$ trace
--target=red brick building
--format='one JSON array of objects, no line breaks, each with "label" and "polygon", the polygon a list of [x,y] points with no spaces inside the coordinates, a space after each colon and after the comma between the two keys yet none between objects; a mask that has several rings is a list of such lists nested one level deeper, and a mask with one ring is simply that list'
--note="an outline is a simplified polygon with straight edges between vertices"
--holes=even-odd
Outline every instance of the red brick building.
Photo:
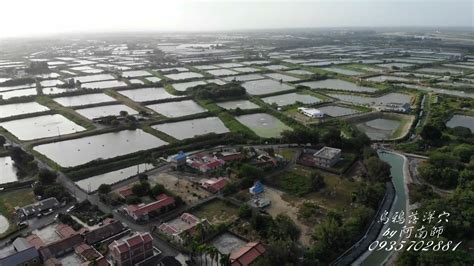
[{"label": "red brick building", "polygon": [[144,260],[154,256],[152,240],[152,236],[148,233],[137,233],[130,237],[123,240],[117,241],[112,242],[109,246],[113,260],[114,265],[119,266],[132,266]]}]

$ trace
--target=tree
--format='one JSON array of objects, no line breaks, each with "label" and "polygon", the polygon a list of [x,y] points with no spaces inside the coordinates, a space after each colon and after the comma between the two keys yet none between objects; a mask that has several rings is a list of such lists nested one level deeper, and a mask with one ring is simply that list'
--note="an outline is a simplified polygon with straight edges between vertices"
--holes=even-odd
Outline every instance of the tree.
[{"label": "tree", "polygon": [[41,182],[41,184],[46,185],[52,184],[56,182],[57,174],[47,169],[42,169],[39,171],[38,178],[39,182]]},{"label": "tree", "polygon": [[119,112],[119,115],[123,117],[126,117],[128,114],[128,112],[123,110]]},{"label": "tree", "polygon": [[271,225],[269,236],[270,236],[275,239],[284,240],[289,240],[287,239],[294,241],[298,240],[299,236],[300,236],[301,232],[299,228],[290,217],[285,214],[278,214]]},{"label": "tree", "polygon": [[316,192],[318,191],[325,186],[325,182],[323,177],[318,173],[314,172],[311,177],[311,186],[312,190]]},{"label": "tree", "polygon": [[6,141],[5,137],[0,135],[0,146],[3,147],[6,142]]},{"label": "tree", "polygon": [[247,204],[242,204],[239,209],[239,210],[238,214],[240,218],[246,219],[251,217],[252,215],[252,208]]},{"label": "tree", "polygon": [[436,127],[432,125],[428,124],[424,126],[423,125],[422,131],[421,129],[420,135],[422,138],[430,143],[435,144],[433,143],[438,143],[442,135],[442,132]]},{"label": "tree", "polygon": [[111,185],[107,184],[101,184],[98,188],[98,193],[101,194],[105,195],[111,192],[112,188],[111,189]]},{"label": "tree", "polygon": [[140,182],[132,186],[132,190],[133,194],[139,197],[142,197],[146,195],[150,192],[150,184],[147,182]]},{"label": "tree", "polygon": [[372,181],[383,182],[384,182],[390,179],[390,174],[391,176],[390,170],[391,166],[387,163],[381,160],[377,157],[370,157],[370,158],[364,161],[364,163],[367,169],[369,177]]},{"label": "tree", "polygon": [[161,194],[166,193],[166,191],[165,187],[161,184],[157,184],[151,189],[151,193],[153,197],[155,197]]}]

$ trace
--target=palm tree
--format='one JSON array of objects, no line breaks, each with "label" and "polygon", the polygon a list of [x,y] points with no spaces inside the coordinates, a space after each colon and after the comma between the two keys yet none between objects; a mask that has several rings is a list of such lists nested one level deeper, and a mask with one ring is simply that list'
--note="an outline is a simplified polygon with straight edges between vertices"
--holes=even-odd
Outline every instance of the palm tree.
[{"label": "palm tree", "polygon": [[216,262],[219,254],[219,252],[216,247],[212,246],[209,246],[209,250],[208,250],[211,260],[211,266],[213,266],[214,260],[216,260]]},{"label": "palm tree", "polygon": [[204,244],[202,244],[198,246],[197,249],[200,255],[199,256],[200,261],[200,265],[204,265],[202,264],[203,260],[202,255],[206,253],[206,245]]},{"label": "palm tree", "polygon": [[230,258],[230,254],[221,254],[221,258],[220,258],[219,262],[221,265],[222,266],[230,266],[231,264]]}]

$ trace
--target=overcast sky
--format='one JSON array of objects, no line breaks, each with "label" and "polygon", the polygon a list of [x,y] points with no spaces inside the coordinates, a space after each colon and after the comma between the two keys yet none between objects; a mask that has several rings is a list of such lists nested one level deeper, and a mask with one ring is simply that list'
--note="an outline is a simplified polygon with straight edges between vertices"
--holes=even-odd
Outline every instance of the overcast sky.
[{"label": "overcast sky", "polygon": [[223,0],[206,1],[201,0],[6,0],[0,0],[0,37],[17,37],[76,32],[135,31],[202,31],[279,28],[369,26],[373,27],[394,26],[456,26],[473,27],[474,0],[319,0],[305,1],[243,0],[239,1]]}]

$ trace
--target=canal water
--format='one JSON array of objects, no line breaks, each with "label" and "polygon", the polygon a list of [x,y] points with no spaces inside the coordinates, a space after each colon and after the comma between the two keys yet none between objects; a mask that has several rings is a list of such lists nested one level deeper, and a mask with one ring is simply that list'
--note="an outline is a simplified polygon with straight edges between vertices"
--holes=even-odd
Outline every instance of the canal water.
[{"label": "canal water", "polygon": [[[391,168],[392,181],[396,191],[396,195],[394,203],[393,203],[388,217],[392,217],[393,213],[402,211],[406,214],[407,212],[406,207],[406,188],[404,184],[404,158],[401,156],[393,153],[383,152],[379,152],[379,157],[384,161],[390,164]],[[367,252],[360,257],[353,265],[376,266],[385,264],[394,251],[386,251],[383,249],[379,251],[375,250],[371,252]],[[376,241],[400,241],[399,233],[404,224],[392,223],[391,219],[382,229]],[[388,228],[392,230],[397,230],[397,234],[391,238],[384,237],[382,234]],[[381,217],[375,217],[378,219]]]}]

